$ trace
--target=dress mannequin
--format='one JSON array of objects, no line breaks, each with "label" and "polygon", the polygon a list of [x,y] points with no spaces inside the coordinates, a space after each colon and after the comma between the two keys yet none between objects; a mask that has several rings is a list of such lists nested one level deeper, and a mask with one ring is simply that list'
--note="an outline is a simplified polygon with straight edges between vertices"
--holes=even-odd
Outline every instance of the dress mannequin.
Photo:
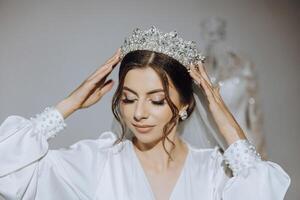
[{"label": "dress mannequin", "polygon": [[207,58],[206,63],[206,68],[211,78],[212,83],[220,86],[220,92],[223,99],[234,116],[245,132],[248,139],[256,146],[257,150],[265,160],[267,156],[265,146],[265,138],[262,132],[263,124],[262,113],[260,107],[258,91],[257,75],[255,71],[253,63],[240,57],[237,53],[227,47],[227,46],[224,42],[226,34],[225,30],[226,25],[225,21],[219,18],[210,18],[202,22],[202,31],[205,43],[205,54]]}]

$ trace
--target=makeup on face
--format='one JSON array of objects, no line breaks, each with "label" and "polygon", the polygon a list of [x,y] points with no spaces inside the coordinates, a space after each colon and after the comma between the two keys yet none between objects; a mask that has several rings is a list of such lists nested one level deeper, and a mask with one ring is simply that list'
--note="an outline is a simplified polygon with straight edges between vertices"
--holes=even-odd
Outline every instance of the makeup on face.
[{"label": "makeup on face", "polygon": [[[155,89],[146,93],[146,95],[151,97],[153,98],[150,98],[153,105],[165,105],[166,101],[165,100],[164,90],[162,89]],[[139,97],[138,93],[128,87],[124,86],[123,89],[124,89],[123,94],[124,98],[122,98],[123,103],[127,104],[130,103],[134,103],[134,102],[136,99],[137,101],[136,96]],[[133,94],[135,95],[132,95]]]},{"label": "makeup on face", "polygon": [[[169,122],[173,115],[172,111],[166,99],[167,95],[159,76],[152,68],[146,68],[142,69],[133,69],[129,71],[125,77],[121,92],[120,107],[124,121],[129,129],[136,135],[139,140],[146,143],[161,138],[165,125]],[[172,102],[177,106],[179,98],[174,87],[170,81],[169,86],[169,96]]]},{"label": "makeup on face", "polygon": [[[162,106],[166,104],[164,90],[159,88],[158,89],[154,89],[147,92],[146,95],[153,106]],[[141,96],[137,92],[130,88],[126,86],[123,87],[122,101],[125,105],[128,104],[132,104],[136,101],[138,101]],[[134,121],[136,122],[131,123],[133,127],[138,133],[145,134],[151,132],[155,126],[155,125],[147,123],[143,122],[145,123],[138,122]]]}]

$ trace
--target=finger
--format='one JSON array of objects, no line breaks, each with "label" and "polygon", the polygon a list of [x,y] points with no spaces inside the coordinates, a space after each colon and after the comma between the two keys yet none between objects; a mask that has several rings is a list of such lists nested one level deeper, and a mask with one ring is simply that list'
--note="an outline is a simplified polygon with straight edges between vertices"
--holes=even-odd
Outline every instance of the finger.
[{"label": "finger", "polygon": [[[105,63],[102,68],[106,69],[107,68],[113,68],[119,63],[121,59],[120,57],[120,53],[117,53],[119,54],[115,54],[117,55],[113,57],[110,61]],[[101,72],[101,70],[98,71]]]},{"label": "finger", "polygon": [[197,78],[198,76],[198,79],[202,82],[204,82],[201,84],[205,84],[204,83],[210,86],[211,87],[212,87],[211,83],[206,80],[208,79],[205,79],[199,71],[198,72],[195,65],[192,65],[191,68],[192,73],[193,71],[193,75],[194,73]]},{"label": "finger", "polygon": [[100,81],[103,83],[98,82],[96,85],[95,90],[94,88],[94,93],[101,93],[102,89],[108,84],[112,84],[110,83],[114,81],[111,79],[108,80],[104,82],[105,81]]},{"label": "finger", "polygon": [[212,85],[212,83],[209,77],[205,68],[204,69],[204,64],[202,62],[198,62],[198,64],[197,65],[200,73],[209,84]]},{"label": "finger", "polygon": [[101,95],[102,95],[106,94],[110,89],[111,91],[112,86],[113,88],[114,83],[115,82],[111,79],[107,81],[101,89],[100,91]]},{"label": "finger", "polygon": [[204,91],[206,96],[210,98],[211,96],[212,98],[212,92],[210,88],[210,85],[208,85],[205,79],[199,74],[195,72],[195,69],[191,69],[190,74],[194,80],[194,81],[197,85],[202,87]]},{"label": "finger", "polygon": [[197,76],[201,77],[203,78],[206,85],[208,85],[208,90],[209,88],[210,92],[212,92],[216,100],[219,100],[221,97],[219,93],[220,90],[219,85],[216,87],[213,86],[212,83],[209,78],[204,68],[204,66],[201,62],[201,66],[197,65],[199,66],[198,71],[194,70]]},{"label": "finger", "polygon": [[196,82],[201,83],[196,85],[200,85],[203,89],[205,93],[205,94],[209,100],[210,101],[215,101],[220,102],[220,98],[221,98],[219,94],[214,90],[216,89],[212,87],[207,81],[200,73],[196,72],[194,68],[192,68],[190,74],[196,81]]},{"label": "finger", "polygon": [[108,65],[106,66],[110,67],[114,68],[120,61],[121,60],[119,56],[116,57],[109,62],[104,65]]},{"label": "finger", "polygon": [[100,85],[98,84],[103,84],[107,76],[111,73],[112,69],[110,68],[105,68],[105,69],[99,72],[94,74],[93,77],[92,77],[88,80],[91,84],[96,85],[94,84]]},{"label": "finger", "polygon": [[119,47],[117,50],[113,55],[113,56],[108,59],[105,63],[108,63],[115,59],[116,57],[120,57],[121,50]]},{"label": "finger", "polygon": [[120,50],[118,50],[118,53],[111,59],[105,63],[103,67],[106,68],[114,68],[121,60],[120,54]]},{"label": "finger", "polygon": [[196,84],[201,86],[203,89],[210,103],[213,102],[218,103],[216,104],[223,105],[224,103],[224,102],[219,92],[220,90],[219,84],[217,87],[213,87],[211,84],[211,82],[208,82],[207,79],[206,80],[198,70],[197,72],[194,66],[191,66],[190,75],[194,78],[192,79],[196,80]]},{"label": "finger", "polygon": [[113,57],[111,58],[109,62],[106,63],[95,71],[88,79],[89,80],[94,78],[100,74],[100,73],[105,72],[109,69],[112,68],[113,68],[119,63],[120,59],[120,53],[118,53]]},{"label": "finger", "polygon": [[188,71],[193,80],[196,85],[201,85],[201,81],[202,81],[200,76],[198,76],[195,72],[193,68],[192,70],[192,66],[189,71]]},{"label": "finger", "polygon": [[114,54],[111,58],[110,58],[101,66],[96,70],[93,74],[99,71],[99,70],[103,70],[101,69],[105,68],[106,65],[105,64],[109,63],[116,59],[116,58],[120,57],[120,47]]},{"label": "finger", "polygon": [[217,92],[220,93],[220,86],[218,84],[216,87]]}]

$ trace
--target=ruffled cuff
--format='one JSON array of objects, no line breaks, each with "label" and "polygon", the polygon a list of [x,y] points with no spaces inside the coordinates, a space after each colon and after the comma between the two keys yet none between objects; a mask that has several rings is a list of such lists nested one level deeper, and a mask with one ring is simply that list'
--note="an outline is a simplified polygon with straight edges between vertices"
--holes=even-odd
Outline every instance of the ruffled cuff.
[{"label": "ruffled cuff", "polygon": [[256,150],[255,146],[247,140],[243,139],[244,140],[239,140],[230,145],[225,151],[223,155],[224,157],[225,163],[228,164],[233,173],[234,176],[237,176],[241,174],[245,176],[247,176],[249,171],[249,168],[253,167],[257,161],[261,161],[261,157],[257,151]]},{"label": "ruffled cuff", "polygon": [[37,113],[35,117],[31,117],[30,120],[31,120],[35,127],[34,129],[34,133],[44,135],[47,139],[52,138],[56,136],[58,132],[62,130],[67,126],[62,115],[55,107],[51,106],[52,107],[46,107],[42,113],[38,114]]}]

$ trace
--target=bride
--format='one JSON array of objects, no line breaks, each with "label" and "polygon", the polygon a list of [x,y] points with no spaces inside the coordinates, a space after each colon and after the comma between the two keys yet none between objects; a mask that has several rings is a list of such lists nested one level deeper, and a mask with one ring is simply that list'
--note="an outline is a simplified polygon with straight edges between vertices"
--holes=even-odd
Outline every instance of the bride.
[{"label": "bride", "polygon": [[[262,160],[224,103],[219,93],[219,88],[213,86],[204,68],[204,59],[197,51],[194,42],[185,41],[174,32],[164,34],[154,26],[148,30],[142,31],[138,29],[126,40],[120,49],[66,98],[54,106],[46,107],[44,111],[29,119],[15,115],[8,116],[0,126],[0,195],[6,199],[41,199],[45,200],[62,199],[106,199],[136,200],[141,199],[166,199],[245,200],[259,199],[264,200],[283,200],[290,183],[290,176],[277,164],[270,161]],[[108,92],[112,89],[114,83],[113,79],[105,80],[120,62],[119,82],[112,100],[112,112],[122,128],[120,136],[113,131],[105,131],[95,140],[88,139],[79,141],[69,147],[56,150],[48,150],[48,141],[66,127],[65,119],[76,111],[87,108],[95,104]],[[202,91],[215,124],[215,132],[203,129],[204,125],[210,125],[206,118],[197,118],[203,125],[199,131],[191,125],[182,130],[180,126],[188,123],[201,105],[194,94],[196,89]],[[202,140],[201,147],[192,144],[194,139],[195,144]],[[227,144],[221,144],[220,135]],[[209,136],[205,133],[215,134]]]}]

